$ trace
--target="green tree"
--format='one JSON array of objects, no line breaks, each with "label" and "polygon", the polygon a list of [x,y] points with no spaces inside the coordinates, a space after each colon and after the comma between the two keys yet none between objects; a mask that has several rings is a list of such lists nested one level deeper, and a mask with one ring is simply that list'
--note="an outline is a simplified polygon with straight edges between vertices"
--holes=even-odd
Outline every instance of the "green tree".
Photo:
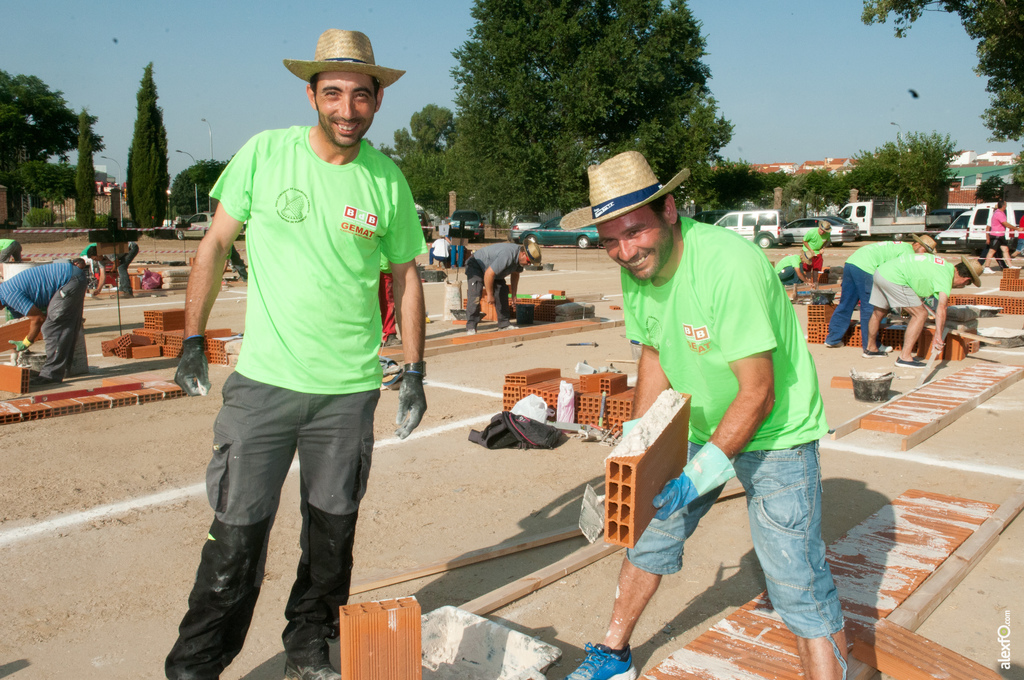
[{"label": "green tree", "polygon": [[137,115],[132,143],[128,155],[126,200],[135,225],[141,228],[154,228],[162,225],[167,209],[167,190],[169,185],[167,136],[162,117],[162,110],[157,105],[158,96],[153,76],[152,62],[146,66],[137,96]]},{"label": "green tree", "polygon": [[97,148],[96,140],[92,127],[96,119],[83,108],[79,115],[78,160],[76,178],[76,223],[88,229],[94,224],[95,210],[94,200],[95,192],[95,168],[93,162],[93,153],[103,150],[103,143],[99,143]]},{"label": "green tree", "polygon": [[935,132],[929,134],[912,132],[902,136],[895,142],[889,142],[872,152],[862,152],[855,158],[857,165],[846,177],[847,185],[858,189],[861,196],[897,196],[901,208],[924,203],[928,210],[945,205],[948,190],[953,174],[949,169],[949,163],[956,157],[955,144],[948,134],[943,136]]},{"label": "green tree", "polygon": [[[988,78],[986,90],[991,94],[989,109],[982,115],[986,125],[992,132],[994,141],[1020,140],[1024,133],[1024,9],[1018,0],[985,1],[971,0],[865,0],[862,18],[865,24],[886,23],[891,13],[894,17],[894,34],[901,39],[925,11],[944,11],[958,16],[969,37],[977,41],[978,64],[975,69],[976,74]],[[1017,174],[1024,175],[1024,171],[1018,166]]]},{"label": "green tree", "polygon": [[685,166],[693,172],[718,160],[718,152],[731,138],[732,126],[720,116],[707,84],[711,72],[703,61],[706,46],[699,25],[681,0],[475,0],[472,12],[476,22],[467,41],[453,53],[460,64],[452,71],[457,84],[456,142],[450,164],[458,190],[478,208],[500,207],[522,212],[540,212],[554,208],[568,210],[587,202],[586,166],[622,151],[635,149],[646,155],[658,177],[667,178]]},{"label": "green tree", "polygon": [[409,129],[399,129],[394,134],[394,147],[382,146],[381,151],[393,159],[406,177],[416,201],[437,210],[446,206],[448,192],[451,186],[447,171],[448,153],[453,142],[455,130],[454,116],[451,110],[430,103],[411,117]]},{"label": "green tree", "polygon": [[993,202],[1003,197],[1003,192],[1005,188],[1005,182],[1000,176],[992,176],[982,181],[976,191],[976,200],[979,202]]},{"label": "green tree", "polygon": [[764,196],[765,178],[748,164],[741,162],[724,161],[708,171],[701,173],[690,182],[687,193],[703,209],[738,208],[748,201],[756,202]]},{"label": "green tree", "polygon": [[207,210],[210,204],[209,193],[227,164],[225,161],[201,160],[177,174],[171,186],[170,202],[172,215],[190,215],[198,211]]}]

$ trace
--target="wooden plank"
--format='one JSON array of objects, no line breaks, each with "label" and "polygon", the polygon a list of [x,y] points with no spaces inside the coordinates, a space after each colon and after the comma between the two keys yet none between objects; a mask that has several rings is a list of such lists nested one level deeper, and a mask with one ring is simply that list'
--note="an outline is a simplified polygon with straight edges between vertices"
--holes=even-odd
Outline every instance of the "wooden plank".
[{"label": "wooden plank", "polygon": [[350,588],[350,595],[375,590],[391,585],[424,577],[508,555],[572,538],[582,536],[582,531],[577,527],[568,527],[546,532],[525,540],[512,540],[447,558],[427,565],[423,565],[387,576],[363,579],[355,581]]},{"label": "wooden plank", "polygon": [[1004,378],[986,389],[980,394],[964,402],[944,415],[905,437],[901,443],[901,450],[906,451],[930,437],[985,401],[1019,381],[1024,377],[1024,371],[1019,371]]},{"label": "wooden plank", "polygon": [[970,680],[998,680],[1002,677],[997,673],[932,641],[887,620],[881,620],[875,625],[873,641],[857,638],[853,644],[852,656],[897,680],[927,680],[940,677],[944,678]]},{"label": "wooden plank", "polygon": [[570,574],[622,549],[622,547],[601,542],[596,542],[585,546],[555,563],[538,570],[509,584],[461,605],[461,609],[482,616]]}]

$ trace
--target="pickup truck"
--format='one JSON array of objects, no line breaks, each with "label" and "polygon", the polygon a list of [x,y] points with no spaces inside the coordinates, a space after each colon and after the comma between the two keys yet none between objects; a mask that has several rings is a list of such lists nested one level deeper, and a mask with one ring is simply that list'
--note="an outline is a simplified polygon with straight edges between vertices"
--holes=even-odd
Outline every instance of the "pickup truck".
[{"label": "pickup truck", "polygon": [[839,211],[838,217],[856,224],[862,237],[894,237],[900,235],[912,233],[922,233],[927,230],[924,217],[910,216],[902,217],[894,215],[894,203],[887,201],[870,201],[848,203]]},{"label": "pickup truck", "polygon": [[[995,208],[995,203],[985,203],[977,205],[972,209],[959,215],[948,228],[934,236],[940,251],[960,250],[965,251],[975,251],[980,249],[985,245],[987,228]],[[1006,206],[1007,222],[1017,226],[1024,215],[1024,203],[1016,202],[1008,202]],[[1011,251],[1016,249],[1011,245]]]}]

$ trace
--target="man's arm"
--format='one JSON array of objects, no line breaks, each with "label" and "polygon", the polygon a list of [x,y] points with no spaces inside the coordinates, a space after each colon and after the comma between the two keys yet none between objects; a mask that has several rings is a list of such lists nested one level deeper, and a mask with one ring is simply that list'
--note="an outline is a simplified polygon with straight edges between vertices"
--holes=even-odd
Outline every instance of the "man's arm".
[{"label": "man's arm", "polygon": [[38,338],[43,324],[47,316],[39,309],[33,305],[24,316],[29,320],[29,328],[25,338],[32,344]]},{"label": "man's arm", "polygon": [[396,307],[399,311],[404,359],[405,363],[414,363],[422,360],[424,347],[426,315],[422,283],[414,260],[407,263],[391,263]]},{"label": "man's arm", "polygon": [[671,385],[660,364],[660,353],[651,346],[643,345],[641,357],[638,366],[638,375],[634,392],[633,407],[631,418],[636,419],[641,418],[654,403],[660,394]]},{"label": "man's arm", "polygon": [[219,292],[225,261],[235,240],[244,225],[230,216],[220,203],[217,208],[209,229],[199,244],[186,291],[185,323],[184,336],[188,337],[203,333],[211,310]]},{"label": "man's arm", "polygon": [[517,296],[518,287],[518,283],[520,278],[520,273],[517,271],[513,271],[510,276],[510,292],[513,302],[514,302]]},{"label": "man's arm", "polygon": [[483,282],[483,295],[486,302],[493,304],[494,302],[494,290],[493,292],[495,277],[495,272],[489,266],[484,273]]},{"label": "man's arm", "polygon": [[943,331],[945,324],[947,314],[948,296],[944,293],[939,293],[936,298],[938,300],[934,314],[935,324],[935,329],[932,346],[937,351],[941,351],[944,346]]},{"label": "man's arm", "polygon": [[734,361],[729,364],[739,383],[739,391],[724,414],[711,439],[711,443],[718,447],[725,455],[731,458],[744,449],[772,410],[774,403],[774,376],[771,351],[757,354]]}]

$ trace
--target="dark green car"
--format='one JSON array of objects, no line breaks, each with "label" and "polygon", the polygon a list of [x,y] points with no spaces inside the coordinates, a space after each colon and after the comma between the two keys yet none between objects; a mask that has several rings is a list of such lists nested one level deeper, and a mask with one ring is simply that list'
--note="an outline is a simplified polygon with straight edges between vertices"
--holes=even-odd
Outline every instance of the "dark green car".
[{"label": "dark green car", "polygon": [[564,245],[574,245],[580,248],[598,247],[599,241],[597,229],[595,225],[589,225],[573,230],[565,230],[560,227],[561,216],[544,222],[540,227],[524,231],[521,236],[521,243],[533,242],[543,246]]}]

